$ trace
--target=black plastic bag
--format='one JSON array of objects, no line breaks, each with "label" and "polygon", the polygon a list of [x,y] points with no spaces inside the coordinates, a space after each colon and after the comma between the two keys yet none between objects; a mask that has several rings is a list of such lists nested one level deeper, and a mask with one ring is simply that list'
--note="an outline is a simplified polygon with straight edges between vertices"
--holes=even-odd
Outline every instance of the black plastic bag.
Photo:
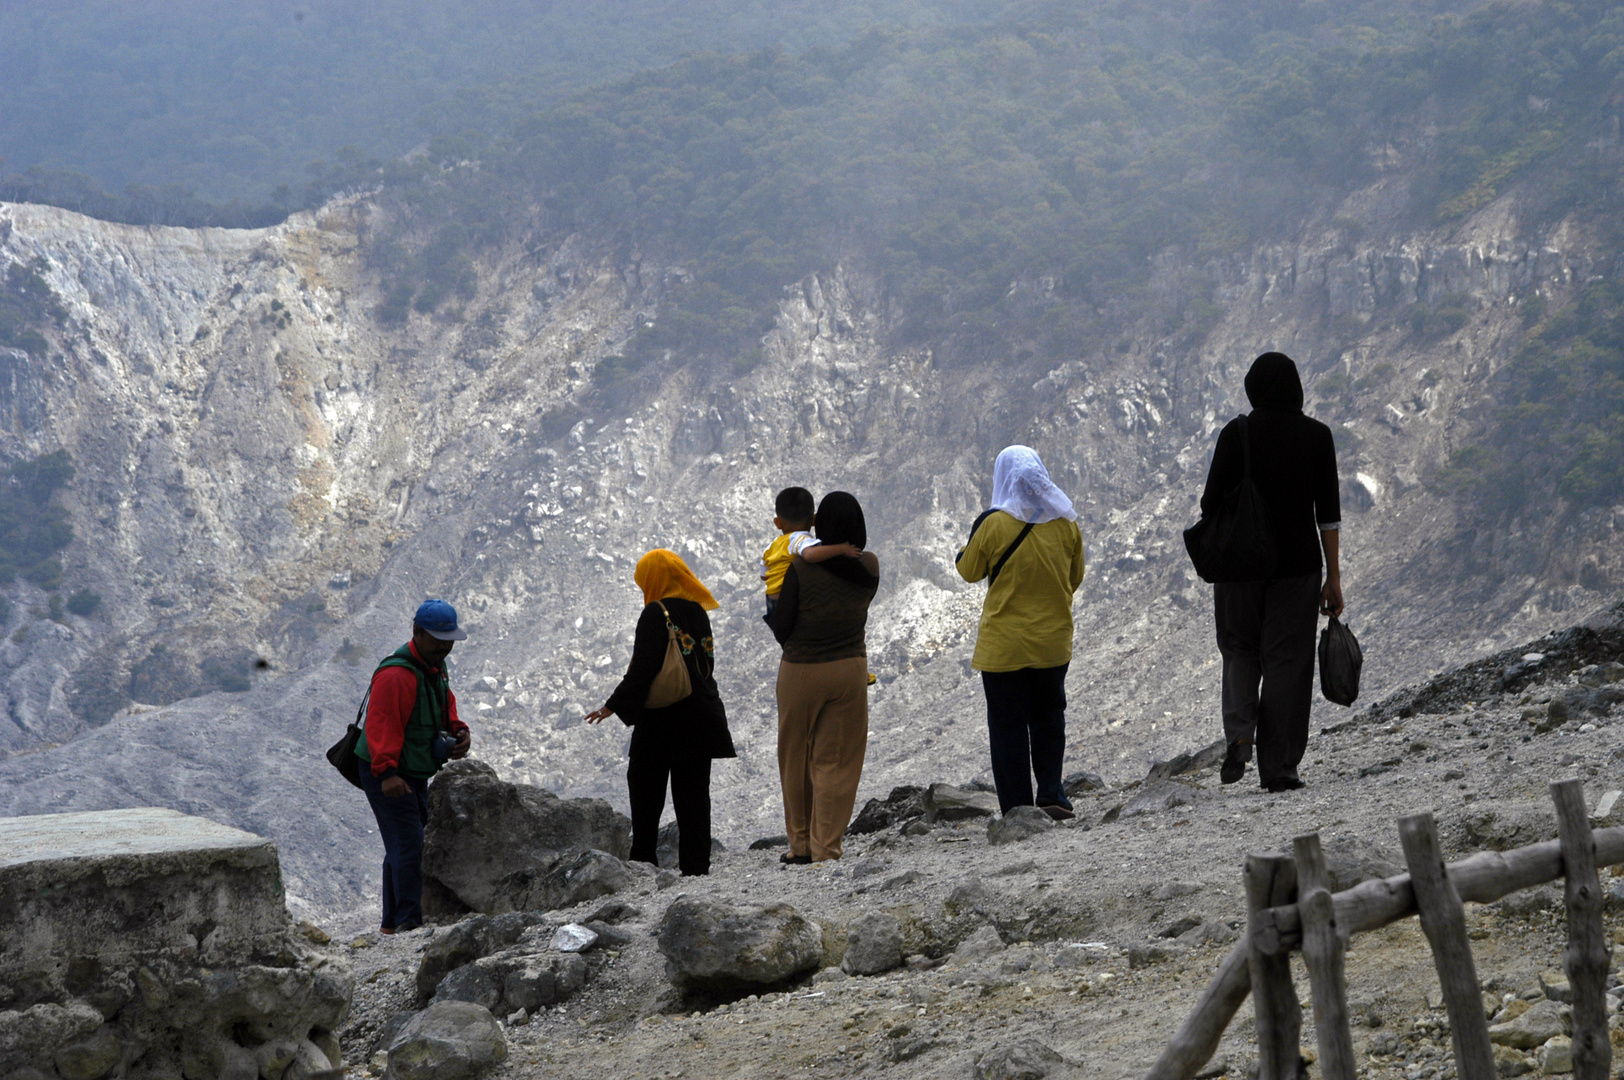
[{"label": "black plastic bag", "polygon": [[1238,486],[1224,494],[1221,504],[1211,517],[1204,516],[1183,533],[1184,543],[1199,576],[1209,584],[1266,580],[1274,576],[1277,564],[1277,553],[1264,506],[1252,480],[1249,429],[1244,415],[1238,418],[1238,433],[1242,447],[1242,474]]},{"label": "black plastic bag", "polygon": [[1318,649],[1318,657],[1322,694],[1328,701],[1344,706],[1352,706],[1358,695],[1360,674],[1362,667],[1362,649],[1351,630],[1333,615],[1321,634]]}]

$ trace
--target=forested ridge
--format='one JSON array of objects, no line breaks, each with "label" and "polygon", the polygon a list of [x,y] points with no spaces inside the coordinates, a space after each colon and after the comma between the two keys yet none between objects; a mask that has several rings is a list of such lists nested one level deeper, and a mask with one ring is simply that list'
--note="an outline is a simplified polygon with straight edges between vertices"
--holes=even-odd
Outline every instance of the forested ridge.
[{"label": "forested ridge", "polygon": [[[1155,311],[1164,335],[1196,344],[1219,316],[1209,284],[1187,277],[1180,296],[1148,296],[1151,258],[1166,253],[1192,268],[1328,222],[1352,245],[1363,235],[1446,229],[1505,192],[1517,189],[1523,222],[1534,229],[1577,210],[1618,250],[1624,10],[1603,0],[1487,2],[1369,0],[1339,4],[1279,0],[1071,3],[823,5],[790,36],[767,34],[768,6],[715,2],[679,7],[631,0],[574,16],[544,5],[521,27],[512,8],[493,4],[488,22],[441,19],[446,58],[556,24],[592,48],[472,87],[433,77],[434,57],[404,49],[400,66],[428,88],[376,106],[378,133],[423,132],[422,148],[406,156],[355,146],[308,166],[302,186],[224,208],[178,188],[78,194],[82,209],[254,225],[345,191],[368,191],[388,212],[365,246],[383,284],[380,320],[456,319],[490,253],[579,233],[674,269],[656,316],[597,375],[610,388],[667,358],[725,375],[752,367],[784,285],[845,260],[879,281],[897,342],[930,345],[943,363],[1058,362],[1117,339],[1129,318]],[[1497,380],[1487,435],[1439,477],[1506,513],[1525,507],[1524,491],[1598,505],[1624,496],[1624,400],[1613,294],[1592,289],[1573,310],[1527,309],[1525,345]],[[286,84],[261,72],[240,83],[242,113],[221,112],[198,151],[254,137],[255,117],[296,143],[261,91]],[[1386,220],[1326,219],[1344,194],[1381,177],[1401,185],[1403,196]],[[404,32],[335,0],[275,34],[350,22],[398,43]],[[74,179],[37,173],[0,184],[0,196],[62,203]],[[1447,303],[1403,314],[1421,339],[1449,333],[1468,313]],[[693,42],[723,47],[583,90],[573,88]],[[388,51],[379,47],[334,78],[357,80]],[[632,12],[644,21],[612,45],[614,20]],[[751,38],[779,43],[747,51],[724,51]],[[407,120],[432,97],[439,112]]]},{"label": "forested ridge", "polygon": [[263,224],[324,193],[321,179],[335,163],[400,155],[441,134],[498,131],[575,91],[704,50],[738,50],[780,44],[792,49],[845,42],[870,23],[923,26],[974,19],[1002,4],[975,0],[602,0],[587,4],[542,0],[391,0],[302,0],[286,4],[222,4],[198,0],[90,0],[72,4],[0,3],[0,175],[11,174],[3,198],[53,202],[104,217],[168,224]]}]

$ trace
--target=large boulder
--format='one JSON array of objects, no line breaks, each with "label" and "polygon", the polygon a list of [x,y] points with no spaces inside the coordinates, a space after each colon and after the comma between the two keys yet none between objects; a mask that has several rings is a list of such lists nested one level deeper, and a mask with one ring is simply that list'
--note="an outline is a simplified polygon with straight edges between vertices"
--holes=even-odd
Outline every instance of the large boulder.
[{"label": "large boulder", "polygon": [[471,911],[490,911],[500,879],[516,870],[547,866],[564,852],[593,848],[624,859],[629,853],[630,820],[600,799],[562,799],[539,787],[502,782],[488,764],[469,759],[450,763],[435,779],[429,790],[429,817],[423,861],[426,906],[439,907],[431,901],[444,892]]},{"label": "large boulder", "polygon": [[852,975],[875,975],[897,968],[902,964],[903,935],[900,921],[893,915],[883,912],[870,912],[856,918],[847,928],[847,943],[842,965],[843,970]]},{"label": "large boulder", "polygon": [[782,983],[819,966],[823,950],[821,926],[804,918],[786,903],[740,910],[708,898],[682,897],[671,904],[663,918],[658,938],[658,949],[667,959],[667,976],[682,989],[750,990]]},{"label": "large boulder", "polygon": [[389,1075],[396,1080],[468,1080],[507,1057],[507,1044],[502,1029],[488,1010],[478,1005],[460,1001],[444,1001],[432,1005],[403,1025],[388,1050]]},{"label": "large boulder", "polygon": [[487,901],[489,910],[496,912],[519,911],[545,911],[569,907],[625,889],[635,882],[641,864],[629,864],[609,853],[598,850],[588,850],[559,856],[546,865],[514,871],[498,880]]}]

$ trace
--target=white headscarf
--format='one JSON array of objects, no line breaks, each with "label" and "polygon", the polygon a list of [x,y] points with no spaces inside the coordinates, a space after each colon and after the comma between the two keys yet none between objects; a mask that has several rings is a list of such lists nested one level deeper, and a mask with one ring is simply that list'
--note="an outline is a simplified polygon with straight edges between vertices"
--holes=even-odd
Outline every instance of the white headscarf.
[{"label": "white headscarf", "polygon": [[1012,445],[999,452],[994,467],[992,509],[1003,511],[1023,522],[1039,524],[1060,518],[1076,521],[1077,516],[1071,500],[1052,481],[1036,451],[1024,445]]}]

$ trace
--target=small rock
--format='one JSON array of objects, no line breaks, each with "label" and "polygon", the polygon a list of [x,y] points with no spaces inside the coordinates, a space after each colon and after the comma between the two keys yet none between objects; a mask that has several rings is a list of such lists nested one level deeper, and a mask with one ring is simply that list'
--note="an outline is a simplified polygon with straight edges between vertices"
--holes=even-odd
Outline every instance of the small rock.
[{"label": "small rock", "polygon": [[965,789],[942,783],[934,783],[927,789],[924,799],[925,821],[929,823],[940,821],[959,821],[979,817],[988,817],[998,813],[999,805],[995,793]]},{"label": "small rock", "polygon": [[551,947],[563,953],[578,953],[586,951],[597,943],[599,935],[581,924],[571,923],[560,927],[552,938]]},{"label": "small rock", "polygon": [[1158,945],[1146,943],[1134,943],[1128,947],[1128,960],[1130,969],[1139,969],[1167,961],[1171,956],[1168,950]]},{"label": "small rock", "polygon": [[465,1002],[450,1001],[435,1003],[414,1017],[401,1028],[388,1052],[389,1070],[399,1080],[466,1080],[507,1057],[507,1043],[501,1027],[486,1008]]},{"label": "small rock", "polygon": [[1182,784],[1171,783],[1160,786],[1148,788],[1132,798],[1120,811],[1120,817],[1125,819],[1162,812],[1177,807],[1191,804],[1195,801],[1193,792]]},{"label": "small rock", "polygon": [[955,960],[961,963],[973,962],[996,954],[1005,950],[1005,944],[996,929],[989,925],[980,928],[958,945],[953,954]]},{"label": "small rock", "polygon": [[1569,1029],[1565,1008],[1556,1001],[1542,1000],[1534,1004],[1526,1011],[1511,1021],[1494,1026],[1489,1029],[1489,1035],[1492,1043],[1526,1050],[1540,1046],[1556,1036],[1565,1035]]},{"label": "small rock", "polygon": [[1056,1066],[1064,1062],[1061,1055],[1040,1041],[1028,1037],[1006,1046],[996,1047],[981,1056],[975,1063],[976,1080],[1044,1080]]},{"label": "small rock", "polygon": [[1162,883],[1154,887],[1150,894],[1152,899],[1160,901],[1167,901],[1199,892],[1203,886],[1197,883],[1177,880]]},{"label": "small rock", "polygon": [[891,891],[923,881],[924,877],[921,873],[915,870],[910,870],[903,873],[887,879],[879,887],[880,891]]},{"label": "small rock", "polygon": [[1151,783],[1218,765],[1223,761],[1226,750],[1226,742],[1222,737],[1198,751],[1180,753],[1170,760],[1153,763],[1145,781],[1147,785]]},{"label": "small rock", "polygon": [[1569,981],[1564,974],[1547,972],[1539,975],[1538,980],[1541,989],[1547,999],[1570,1005],[1572,1004],[1572,993]]},{"label": "small rock", "polygon": [[1106,783],[1099,774],[1088,771],[1080,771],[1067,776],[1063,781],[1063,789],[1068,798],[1106,789]]},{"label": "small rock", "polygon": [[1566,1036],[1557,1036],[1550,1039],[1536,1051],[1536,1060],[1541,1072],[1547,1075],[1567,1074],[1573,1072],[1572,1040]]},{"label": "small rock", "polygon": [[99,1080],[110,1072],[123,1056],[123,1048],[116,1029],[105,1025],[86,1038],[69,1044],[56,1051],[55,1058],[56,1069],[64,1080]]},{"label": "small rock", "polygon": [[952,915],[968,911],[979,911],[985,908],[990,900],[989,894],[979,880],[972,880],[955,887],[943,902],[943,907],[947,914]]},{"label": "small rock", "polygon": [[1199,917],[1191,916],[1185,916],[1164,927],[1155,934],[1159,938],[1176,938],[1180,937],[1190,930],[1200,927],[1203,921]]},{"label": "small rock", "polygon": [[841,967],[850,975],[875,975],[901,966],[903,941],[901,924],[895,916],[884,912],[870,912],[858,917],[848,926],[846,950]]},{"label": "small rock", "polygon": [[1605,792],[1598,801],[1591,815],[1592,823],[1611,823],[1614,816],[1620,809],[1620,800],[1624,795],[1624,791],[1613,789]]},{"label": "small rock", "polygon": [[1058,826],[1046,813],[1035,806],[1015,806],[1001,816],[989,820],[987,830],[988,843],[992,845],[1001,845],[1020,841],[1054,829]]},{"label": "small rock", "polygon": [[905,823],[900,830],[903,836],[921,836],[929,834],[932,830],[932,826],[922,818],[918,818]]},{"label": "small rock", "polygon": [[1532,1072],[1536,1066],[1526,1053],[1508,1046],[1494,1045],[1493,1050],[1496,1073],[1500,1077],[1515,1077]]},{"label": "small rock", "polygon": [[328,945],[331,941],[330,935],[314,924],[306,920],[302,920],[296,924],[296,931],[315,945]]},{"label": "small rock", "polygon": [[779,835],[757,839],[748,846],[748,850],[770,850],[783,847],[788,847],[789,843],[787,835]]}]

